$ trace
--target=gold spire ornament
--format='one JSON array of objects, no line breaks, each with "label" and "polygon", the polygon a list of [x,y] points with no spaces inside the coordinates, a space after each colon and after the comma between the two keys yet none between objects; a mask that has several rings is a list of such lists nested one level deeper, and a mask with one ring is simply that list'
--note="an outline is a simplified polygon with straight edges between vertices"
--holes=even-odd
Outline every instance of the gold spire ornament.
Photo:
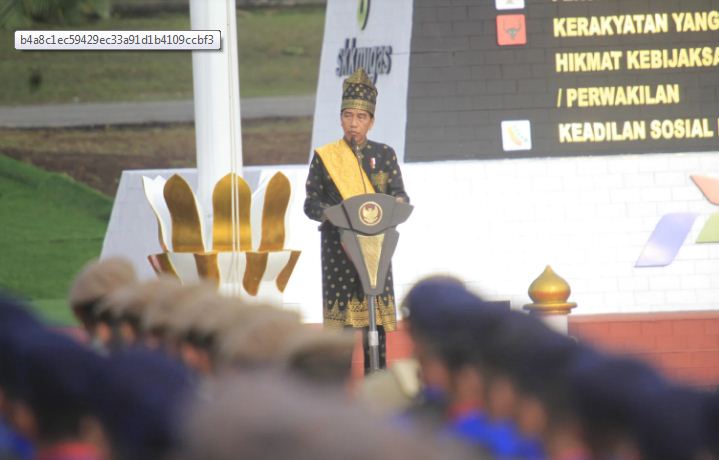
[{"label": "gold spire ornament", "polygon": [[374,84],[363,68],[360,67],[343,82],[343,90],[341,110],[350,109],[357,109],[364,110],[374,115],[378,91]]},{"label": "gold spire ornament", "polygon": [[533,314],[544,315],[569,315],[571,311],[578,304],[567,301],[571,293],[570,285],[561,277],[552,270],[551,266],[547,265],[542,274],[531,283],[528,292],[533,303],[525,305],[523,308]]}]

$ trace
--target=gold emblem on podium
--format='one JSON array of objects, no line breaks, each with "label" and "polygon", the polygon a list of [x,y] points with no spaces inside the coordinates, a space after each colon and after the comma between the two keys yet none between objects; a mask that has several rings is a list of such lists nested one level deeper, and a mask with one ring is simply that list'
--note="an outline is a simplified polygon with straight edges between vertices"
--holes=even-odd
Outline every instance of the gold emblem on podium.
[{"label": "gold emblem on podium", "polygon": [[360,220],[364,225],[371,226],[377,225],[381,221],[382,217],[382,209],[380,205],[376,202],[368,201],[362,205],[359,209],[359,216]]}]

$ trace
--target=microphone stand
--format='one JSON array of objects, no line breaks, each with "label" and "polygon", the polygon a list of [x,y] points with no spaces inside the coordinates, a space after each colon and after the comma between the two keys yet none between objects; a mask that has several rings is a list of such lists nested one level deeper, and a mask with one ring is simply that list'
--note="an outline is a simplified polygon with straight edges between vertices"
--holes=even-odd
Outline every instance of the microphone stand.
[{"label": "microphone stand", "polygon": [[[376,311],[377,295],[365,294],[367,298],[367,304],[369,321],[368,328],[368,346],[370,366],[370,372],[373,373],[380,369],[379,350],[379,336],[376,318]],[[355,155],[360,172],[360,178],[363,184],[365,194],[368,193],[365,183],[362,177],[362,167],[360,159],[360,147],[353,136],[350,140],[350,145]]]}]

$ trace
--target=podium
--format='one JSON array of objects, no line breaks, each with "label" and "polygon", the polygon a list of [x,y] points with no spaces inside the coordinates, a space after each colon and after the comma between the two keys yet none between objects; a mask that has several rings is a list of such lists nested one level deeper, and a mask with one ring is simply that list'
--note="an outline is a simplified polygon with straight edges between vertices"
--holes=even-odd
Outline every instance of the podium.
[{"label": "podium", "polygon": [[396,226],[407,221],[414,207],[407,203],[396,201],[395,197],[379,193],[371,193],[352,197],[335,206],[325,209],[324,213],[329,222],[340,229],[340,242],[356,269],[367,300],[369,319],[369,329],[368,338],[371,373],[379,369],[379,339],[376,321],[376,297],[384,291],[387,274],[389,270],[392,256],[396,248],[399,237]]}]

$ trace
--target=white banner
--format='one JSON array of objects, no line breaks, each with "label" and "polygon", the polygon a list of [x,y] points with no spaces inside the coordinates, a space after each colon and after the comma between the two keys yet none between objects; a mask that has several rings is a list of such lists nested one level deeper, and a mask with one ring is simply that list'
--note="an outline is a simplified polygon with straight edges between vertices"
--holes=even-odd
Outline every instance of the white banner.
[{"label": "white banner", "polygon": [[369,139],[387,144],[394,148],[400,161],[404,159],[409,64],[412,28],[413,0],[328,0],[323,44],[315,109],[312,142],[313,149],[341,138],[340,113],[343,80],[361,66],[375,81],[378,93],[374,127],[368,135]]}]

